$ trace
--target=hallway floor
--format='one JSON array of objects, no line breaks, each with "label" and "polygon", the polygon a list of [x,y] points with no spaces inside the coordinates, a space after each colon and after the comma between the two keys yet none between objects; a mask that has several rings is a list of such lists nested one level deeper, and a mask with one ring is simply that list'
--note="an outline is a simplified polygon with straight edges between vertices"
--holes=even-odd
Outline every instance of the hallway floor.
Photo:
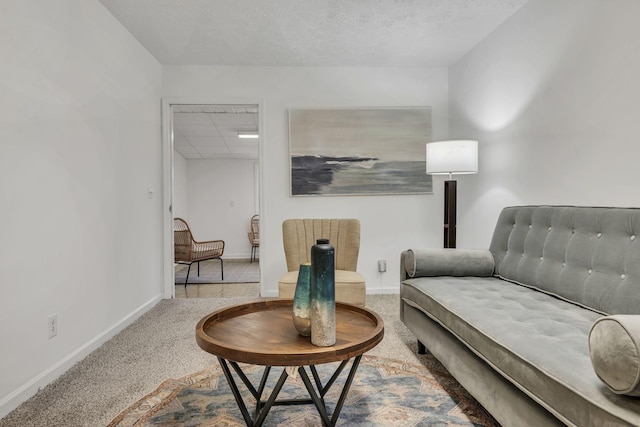
[{"label": "hallway floor", "polygon": [[183,284],[175,285],[175,298],[219,298],[238,297],[242,296],[259,298],[260,294],[260,283],[219,283],[217,284],[190,284],[185,288]]}]

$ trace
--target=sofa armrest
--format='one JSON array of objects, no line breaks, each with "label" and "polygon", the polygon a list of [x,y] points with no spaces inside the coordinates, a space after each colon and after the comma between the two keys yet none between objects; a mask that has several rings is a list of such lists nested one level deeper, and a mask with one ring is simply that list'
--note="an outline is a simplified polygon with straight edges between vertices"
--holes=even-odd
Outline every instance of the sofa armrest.
[{"label": "sofa armrest", "polygon": [[400,280],[401,282],[409,278],[410,278],[406,270],[405,263],[406,255],[408,251],[409,250],[406,250],[401,252],[400,261]]},{"label": "sofa armrest", "polygon": [[491,252],[487,250],[449,249],[407,249],[401,256],[401,276],[405,273],[407,278],[438,276],[466,276],[487,277],[493,275],[495,265],[493,256]]}]

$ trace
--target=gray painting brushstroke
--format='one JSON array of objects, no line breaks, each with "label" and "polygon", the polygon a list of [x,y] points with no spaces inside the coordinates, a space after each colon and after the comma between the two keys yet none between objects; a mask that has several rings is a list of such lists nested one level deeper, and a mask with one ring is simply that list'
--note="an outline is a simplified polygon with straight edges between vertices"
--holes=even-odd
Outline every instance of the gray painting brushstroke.
[{"label": "gray painting brushstroke", "polygon": [[291,109],[289,115],[291,170],[291,196],[324,195],[397,194],[423,194],[432,192],[432,178],[425,173],[425,143],[431,141],[431,107],[407,107],[401,108],[306,109]]}]

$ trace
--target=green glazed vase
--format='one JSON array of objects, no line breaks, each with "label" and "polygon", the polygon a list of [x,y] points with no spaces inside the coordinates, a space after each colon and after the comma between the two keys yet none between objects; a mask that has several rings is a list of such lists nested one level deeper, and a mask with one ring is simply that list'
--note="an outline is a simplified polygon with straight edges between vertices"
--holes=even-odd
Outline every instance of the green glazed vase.
[{"label": "green glazed vase", "polygon": [[296,329],[301,336],[310,336],[311,332],[311,316],[310,314],[311,304],[310,281],[311,269],[311,263],[300,264],[293,302],[293,322]]},{"label": "green glazed vase", "polygon": [[328,239],[318,239],[316,245],[312,246],[311,251],[311,343],[317,346],[331,346],[335,344],[336,340],[336,314],[335,291],[335,252],[334,247],[330,244]]}]

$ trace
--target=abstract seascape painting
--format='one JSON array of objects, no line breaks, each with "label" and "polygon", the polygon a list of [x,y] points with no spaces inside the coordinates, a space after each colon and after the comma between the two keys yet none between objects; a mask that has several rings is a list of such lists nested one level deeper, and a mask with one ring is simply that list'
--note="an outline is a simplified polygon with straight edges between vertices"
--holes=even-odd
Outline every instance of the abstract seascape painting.
[{"label": "abstract seascape painting", "polygon": [[293,109],[289,110],[289,134],[291,165],[291,196],[365,195],[384,194],[411,194],[432,193],[432,177],[426,174],[425,159],[425,144],[431,140],[431,107],[407,107],[400,108]]}]

